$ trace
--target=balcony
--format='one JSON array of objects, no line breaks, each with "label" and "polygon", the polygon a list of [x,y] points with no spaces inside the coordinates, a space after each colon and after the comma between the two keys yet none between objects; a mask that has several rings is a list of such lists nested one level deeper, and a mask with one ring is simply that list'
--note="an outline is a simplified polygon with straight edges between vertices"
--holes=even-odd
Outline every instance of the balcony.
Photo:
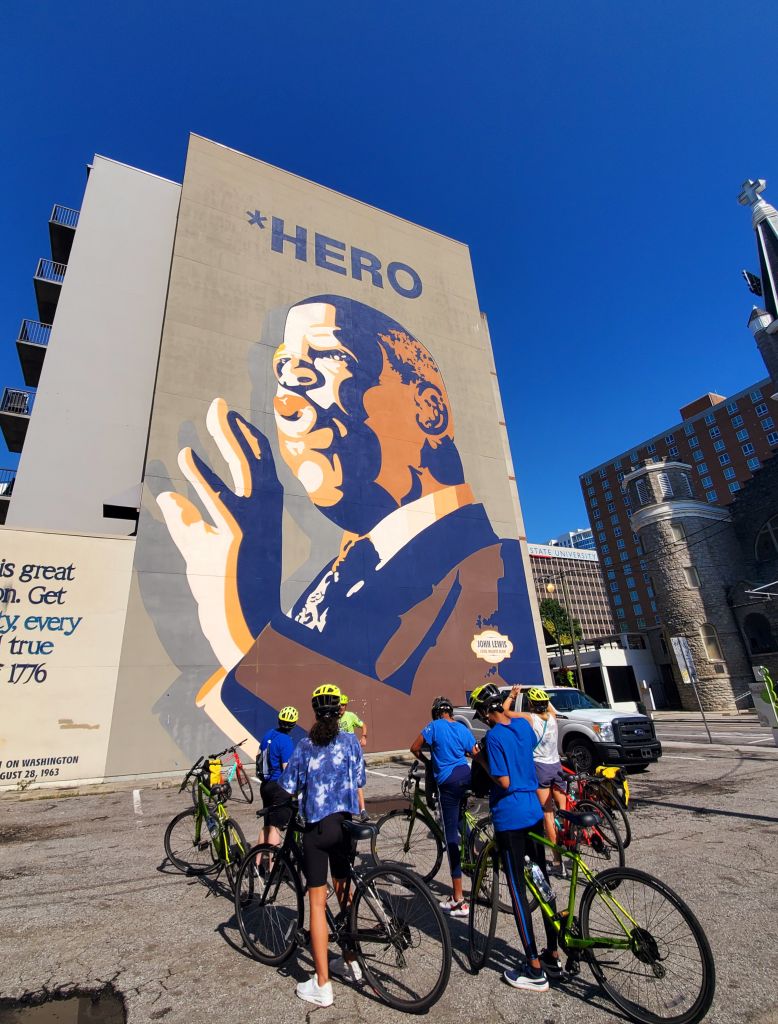
[{"label": "balcony", "polygon": [[12,388],[5,388],[0,403],[0,426],[8,448],[12,452],[19,453],[22,449],[36,393],[24,389]]},{"label": "balcony", "polygon": [[24,319],[21,324],[16,343],[25,383],[32,387],[37,387],[51,331],[51,325],[28,319]]},{"label": "balcony", "polygon": [[67,267],[65,263],[57,262],[43,257],[38,263],[34,277],[34,284],[40,322],[52,324]]},{"label": "balcony", "polygon": [[80,211],[55,204],[49,222],[49,228],[52,257],[54,261],[66,264],[68,262],[76,228],[79,220]]},{"label": "balcony", "polygon": [[17,471],[14,469],[6,469],[0,468],[0,525],[5,524],[8,509]]}]

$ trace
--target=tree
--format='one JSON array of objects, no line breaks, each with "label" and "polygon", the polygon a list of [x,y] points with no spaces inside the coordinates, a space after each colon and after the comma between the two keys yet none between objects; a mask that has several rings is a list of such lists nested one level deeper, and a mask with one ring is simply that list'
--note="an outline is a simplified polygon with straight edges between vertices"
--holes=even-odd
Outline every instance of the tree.
[{"label": "tree", "polygon": [[559,601],[554,598],[546,598],[540,601],[539,610],[544,631],[550,639],[550,641],[558,646],[568,646],[572,644],[573,630],[576,641],[580,641],[583,635],[580,623],[574,618],[572,622],[572,631],[570,620],[566,610],[562,606]]}]

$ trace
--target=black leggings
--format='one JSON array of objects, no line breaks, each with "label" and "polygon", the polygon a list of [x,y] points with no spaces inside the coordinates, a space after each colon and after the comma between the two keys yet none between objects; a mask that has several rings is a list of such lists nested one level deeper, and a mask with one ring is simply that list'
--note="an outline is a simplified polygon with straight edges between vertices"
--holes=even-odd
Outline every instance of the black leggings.
[{"label": "black leggings", "polygon": [[[529,836],[530,831],[543,835],[544,824],[542,819],[533,826],[521,829],[495,832],[497,842],[509,890],[518,932],[527,960],[535,959],[538,955],[531,916],[528,906],[524,879],[525,855],[539,866],[548,880],[545,856],[545,846]],[[557,932],[549,919],[543,915],[548,951],[556,950],[558,943]]]},{"label": "black leggings", "polygon": [[351,819],[351,815],[344,812],[337,812],[326,817],[318,822],[306,824],[303,834],[303,863],[306,878],[309,888],[319,887],[327,884],[328,865],[334,879],[344,879],[348,877],[351,854],[352,841],[343,828],[343,821]]}]

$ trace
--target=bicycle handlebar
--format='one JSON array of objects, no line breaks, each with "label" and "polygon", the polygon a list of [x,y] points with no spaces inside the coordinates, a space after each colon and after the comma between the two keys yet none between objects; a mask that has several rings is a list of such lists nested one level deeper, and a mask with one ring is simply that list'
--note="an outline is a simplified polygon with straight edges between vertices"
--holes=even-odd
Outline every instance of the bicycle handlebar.
[{"label": "bicycle handlebar", "polygon": [[193,776],[204,761],[203,755],[201,755],[187,773],[178,791],[182,792],[187,785],[191,777]]}]

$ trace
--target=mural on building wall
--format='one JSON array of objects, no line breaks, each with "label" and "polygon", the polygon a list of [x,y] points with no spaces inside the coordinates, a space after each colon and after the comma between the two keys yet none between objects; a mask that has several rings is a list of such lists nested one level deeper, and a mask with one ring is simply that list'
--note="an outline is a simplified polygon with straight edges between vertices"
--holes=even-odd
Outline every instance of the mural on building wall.
[{"label": "mural on building wall", "polygon": [[457,701],[485,678],[532,683],[542,680],[519,542],[499,539],[466,479],[455,438],[455,416],[434,355],[408,329],[376,308],[343,296],[324,294],[306,298],[290,307],[271,362],[276,386],[272,403],[279,454],[316,509],[342,532],[341,545],[290,606],[280,607],[283,494],[268,437],[218,396],[209,407],[206,426],[228,468],[222,476],[189,447],[180,451],[179,466],[206,514],[185,495],[168,490],[156,497],[168,530],[183,558],[201,629],[221,667],[202,687],[195,701],[223,732],[251,751],[281,705],[294,703],[307,712],[311,690],[324,680],[339,684],[368,717],[375,748],[398,745],[398,722],[421,721],[435,693],[447,692]]}]

